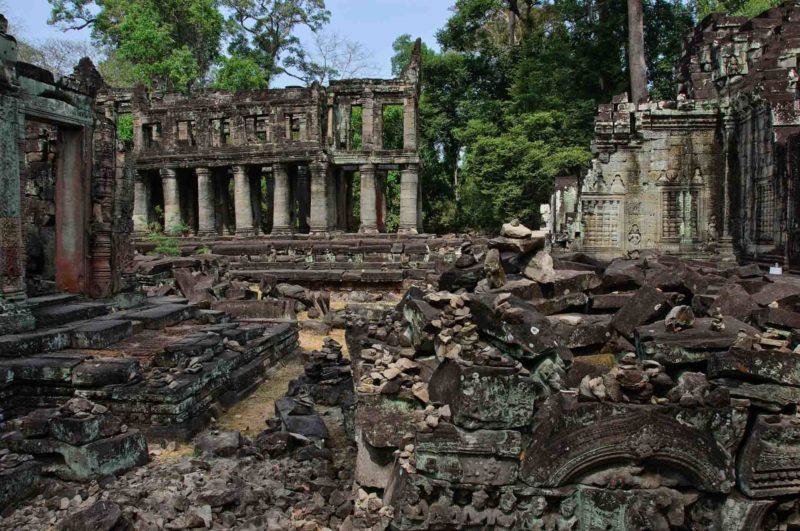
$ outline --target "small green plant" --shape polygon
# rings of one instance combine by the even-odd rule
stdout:
[[[191,231],[191,227],[182,221],[177,221],[171,226],[170,231],[173,234],[177,234],[188,235]]]
[[[212,251],[210,247],[204,245],[200,247],[196,250],[196,254],[202,254],[207,255],[212,254]]]
[[[154,252],[167,256],[180,256],[181,252],[179,247],[179,243],[178,239],[164,234],[160,224],[157,222],[153,222],[148,227],[148,232],[146,238],[148,241],[155,244]]]

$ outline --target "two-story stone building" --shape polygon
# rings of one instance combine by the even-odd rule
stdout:
[[[385,230],[387,171],[401,171],[399,232],[412,234],[421,231],[421,197],[419,192],[418,111],[421,58],[419,42],[410,62],[397,80],[364,79],[333,81],[328,88],[315,83],[311,87],[241,92],[212,91],[188,96],[176,93],[158,94],[139,89],[134,91],[130,106],[133,114],[136,177],[134,222],[136,232],[142,232],[162,215],[167,232],[185,231],[201,236],[309,233],[323,237],[338,232],[378,233]],[[354,226],[354,179],[359,178],[360,225]]]

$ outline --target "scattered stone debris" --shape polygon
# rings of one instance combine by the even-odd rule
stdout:
[[[498,254],[505,279],[499,283],[495,240],[483,262],[465,258],[443,273],[438,288],[409,290],[398,306],[371,320],[351,314],[347,334],[356,387],[356,483],[362,490],[348,529],[596,529],[700,529],[710,525],[725,529],[775,529],[800,517],[800,483],[770,471],[777,466],[800,471],[800,460],[793,457],[800,440],[794,428],[800,377],[799,339],[791,327],[794,299],[780,306],[782,280],[765,276],[758,268],[690,261],[656,254],[604,263],[574,252],[552,256],[538,245]],[[778,431],[758,430],[771,422],[786,427],[785,436],[770,455],[764,450]],[[733,304],[725,294],[746,286],[749,304]],[[514,224],[500,238],[523,234]],[[792,493],[793,500],[778,504],[774,498]],[[788,315],[767,317],[779,308]]]

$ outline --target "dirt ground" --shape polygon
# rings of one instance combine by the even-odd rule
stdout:
[[[289,382],[303,374],[303,358],[299,353],[283,361],[266,379],[251,396],[227,410],[218,421],[219,429],[239,431],[244,435],[253,436],[265,428],[264,420],[274,416],[274,402],[285,395]],[[320,349],[326,336],[301,329],[299,333],[299,343],[303,352],[309,352]],[[343,345],[343,355],[348,356],[344,335],[346,331],[334,328],[328,335]],[[303,313],[297,317],[301,320],[307,319],[307,314]]]

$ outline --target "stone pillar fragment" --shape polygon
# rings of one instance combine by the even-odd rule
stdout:
[[[417,108],[416,99],[412,97],[409,97],[404,100],[403,127],[403,143],[405,151],[417,151],[417,132],[418,128],[417,123]]]
[[[150,193],[148,175],[141,170],[136,173],[134,184],[134,203],[133,216],[134,232],[142,234],[148,231],[149,218],[148,214],[150,201]]]
[[[408,234],[418,234],[418,222],[419,218],[418,211],[419,170],[417,165],[409,165],[401,172],[400,209],[400,214],[399,233]]]
[[[216,234],[216,220],[214,198],[214,187],[209,168],[196,168],[195,173],[197,178],[198,200],[198,236],[211,236]]]
[[[374,233],[378,233],[376,203],[376,170],[374,165],[370,164],[365,164],[360,167],[361,181],[360,199],[361,221],[360,232],[369,234]]]
[[[278,163],[273,165],[274,186],[273,221],[272,234],[291,234],[290,215],[290,190],[286,165]]]
[[[250,236],[254,234],[253,225],[253,217],[251,201],[250,182],[246,167],[241,165],[233,166],[234,178],[234,199],[236,234],[240,236]]]
[[[176,234],[179,232],[178,228],[181,224],[180,201],[180,192],[177,180],[176,170],[169,168],[162,168],[160,171],[162,181],[164,204],[164,213],[165,233],[172,234]]]
[[[374,95],[368,90],[364,95],[362,106],[362,149],[371,149],[375,143],[375,139],[373,138],[375,121],[374,111],[375,113]]]
[[[310,191],[310,234],[318,236],[324,236],[328,235],[329,229],[329,208],[328,201],[329,197],[328,188],[328,172],[327,164],[316,163],[309,166],[311,176]]]

